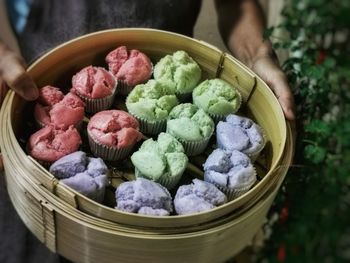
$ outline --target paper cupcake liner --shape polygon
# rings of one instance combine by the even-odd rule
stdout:
[[[135,86],[131,86],[127,85],[127,83],[125,81],[121,80],[117,80],[117,86],[118,94],[125,96],[127,96],[132,90]]]
[[[252,188],[252,187],[256,182],[256,173],[255,171],[254,176],[255,180],[251,180],[251,182],[247,185],[240,187],[230,188],[226,186],[219,185],[219,184],[207,178],[206,173],[204,175],[204,181],[205,181],[214,185],[227,196],[228,201],[230,201],[242,195]]]
[[[85,111],[89,113],[94,113],[105,110],[109,109],[113,104],[115,95],[116,95],[116,87],[115,87],[111,95],[108,96],[103,98],[95,99],[88,98],[76,93],[85,103]]]
[[[227,197],[228,201],[234,200],[235,199],[247,192],[248,192],[251,187],[252,186],[243,188],[235,189],[230,189],[226,187],[224,187],[214,184],[217,188],[223,192]]]
[[[180,180],[182,176],[182,174],[180,174],[176,176],[168,176],[166,173],[156,180],[153,180],[153,181],[160,184],[169,190],[173,189],[178,183]],[[149,180],[152,180],[152,179],[145,176],[135,167],[135,177],[138,178],[145,178]]]
[[[132,116],[136,118],[139,123],[139,129],[141,133],[149,135],[156,135],[166,130],[166,125],[167,121],[166,119],[162,120],[160,120],[150,121],[143,118],[137,116],[130,111],[129,112]]]
[[[88,132],[88,136],[90,148],[91,152],[96,156],[102,158],[103,160],[114,161],[123,159],[128,156],[128,155],[132,150],[134,145],[131,145],[127,147],[123,148],[109,147],[105,145],[100,144],[93,139]]]
[[[215,125],[220,121],[224,121],[227,115],[223,115],[217,114],[207,113],[213,120],[215,124]]]
[[[209,180],[208,181],[205,177],[205,181],[214,185],[221,191],[226,195],[228,201],[234,200],[235,199],[247,192],[253,185],[254,183],[248,186],[239,188],[231,189],[227,187],[225,187]]]
[[[187,156],[193,156],[198,155],[205,151],[205,150],[208,145],[210,138],[211,137],[198,141],[187,141],[180,139],[182,138],[176,138],[180,141],[184,148],[185,152]]]

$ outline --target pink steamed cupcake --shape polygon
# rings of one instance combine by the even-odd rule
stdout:
[[[77,96],[72,93],[69,93],[64,96],[57,88],[49,86],[40,89],[39,102],[35,105],[34,114],[35,118],[40,127],[43,127],[48,125],[52,125],[60,129],[65,129],[72,125],[73,125],[77,128],[80,128],[82,121],[84,117],[84,102]]]
[[[109,67],[110,72],[114,75],[118,82],[118,92],[123,95],[127,95],[137,84],[141,84],[147,82],[150,78],[152,74],[152,64],[149,58],[143,53],[137,50],[133,49],[129,51],[127,49],[125,46],[121,46],[116,49],[110,52],[106,57],[106,61]]]
[[[113,75],[105,69],[101,67],[88,66],[84,68],[73,76],[72,81],[72,87],[71,91],[78,95],[86,104],[86,111],[88,112],[93,113],[107,109],[111,107],[113,103],[116,90],[116,81]]]
[[[51,125],[43,128],[39,130],[30,136],[27,146],[28,153],[34,158],[44,165],[48,166],[62,157],[71,153],[77,151],[82,142],[79,134],[77,130],[72,126],[65,130],[60,129],[56,129]]]
[[[94,155],[100,157],[105,160],[110,160],[112,161],[122,159],[130,153],[133,147],[142,137],[142,133],[139,132],[139,125],[136,119],[126,112],[119,110],[109,110],[107,111],[102,111],[97,113],[91,118],[87,128],[90,147]]]

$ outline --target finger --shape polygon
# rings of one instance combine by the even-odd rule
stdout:
[[[275,78],[271,79],[270,86],[273,91],[278,99],[279,102],[285,115],[286,119],[291,121],[295,120],[295,107],[294,98],[292,93],[288,85],[287,80],[284,74],[278,74]]]
[[[0,152],[0,171],[1,173],[4,169],[2,157],[2,155]]]
[[[0,79],[0,109],[5,97],[8,90],[8,88],[6,84]]]
[[[12,52],[8,51],[1,57],[0,66],[0,76],[7,84],[7,85],[22,97],[27,100],[33,100],[37,99],[38,95],[39,95],[38,90],[34,82],[30,76],[26,72],[21,59],[16,55]]]
[[[282,108],[284,114],[287,120],[295,120],[295,109],[294,98],[292,93],[289,87],[288,82],[286,76],[283,72],[278,65],[277,61],[270,57],[271,56],[267,56],[259,59],[255,62],[252,68],[269,86],[276,96]]]

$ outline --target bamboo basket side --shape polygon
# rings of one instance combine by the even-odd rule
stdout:
[[[180,259],[184,262],[221,262],[233,256],[249,243],[251,239],[263,222],[267,212],[284,177],[287,170],[286,165],[290,164],[292,151],[286,151],[281,164],[282,171],[275,176],[274,187],[269,190],[252,208],[241,214],[232,214],[225,223],[204,230],[176,235],[164,235],[152,234],[146,235],[141,231],[134,233],[125,232],[116,224],[96,218],[91,217],[68,205],[41,185],[36,183],[35,179],[26,173],[26,169],[20,164],[21,160],[15,152],[10,151],[13,147],[9,139],[14,138],[3,132],[11,133],[11,126],[4,125],[0,138],[0,142],[7,154],[4,155],[7,182],[11,196],[22,196],[26,191],[30,194],[28,199],[21,197],[15,205],[16,209],[20,211],[25,221],[38,236],[48,247],[51,241],[58,253],[76,262],[89,262],[96,260],[107,262],[113,262],[117,259],[123,262],[143,262],[147,260],[154,262],[176,262]],[[40,216],[41,205],[34,205],[34,213],[38,213],[33,218],[32,214],[26,214],[20,206],[25,201],[31,204],[44,203],[49,210],[54,212],[53,220],[50,224],[44,223],[44,216]],[[289,150],[293,146],[289,134],[287,146]],[[41,229],[44,225],[55,226],[54,229]],[[5,111],[1,112],[0,121],[4,121],[3,116]],[[55,237],[48,243],[46,237]],[[9,123],[10,119],[8,115],[4,123]],[[138,253],[133,253],[137,247]]]
[[[155,56],[170,53],[176,48],[188,51],[193,58],[198,61],[208,76],[214,76],[218,74],[223,78],[233,83],[235,81],[241,85],[240,90],[248,102],[246,107],[252,110],[252,115],[259,121],[265,122],[264,117],[257,114],[262,106],[251,102],[258,96],[265,98],[272,95],[268,92],[255,93],[261,89],[266,89],[262,82],[256,80],[255,76],[240,63],[230,56],[200,41],[181,37],[178,41],[178,35],[159,31],[139,30],[111,30],[88,35],[69,42],[53,50],[34,63],[29,70],[34,79],[41,85],[51,84],[52,81],[59,83],[61,76],[71,74],[81,68],[82,64],[87,65],[95,62],[99,64],[109,50],[118,45],[123,44],[140,49]],[[180,227],[190,229],[197,224],[196,230],[207,227],[206,223],[214,225],[219,221],[214,220],[225,216],[233,211],[237,211],[252,200],[258,200],[264,192],[264,188],[270,186],[270,177],[275,176],[276,169],[279,164],[280,156],[272,160],[268,160],[265,164],[270,170],[267,176],[250,191],[236,200],[211,211],[190,216],[179,216],[162,218],[142,216],[120,212],[100,205],[88,199],[56,181],[53,176],[32,159],[28,158],[16,141],[13,131],[11,133],[12,147],[24,161],[29,172],[34,175],[35,183],[39,185],[44,185],[49,191],[54,193],[67,203],[74,207],[78,207],[83,212],[112,221],[122,227],[135,227],[147,232],[154,227],[156,232],[175,231]],[[273,154],[283,152],[284,148],[283,139],[283,122],[276,122],[275,117],[270,115],[269,121],[278,123],[281,134],[276,131],[271,139],[274,143],[270,145]],[[24,102],[12,94],[9,101],[11,109],[9,125],[15,128],[20,116],[20,109]],[[272,100],[270,107],[273,113],[276,102]],[[149,45],[144,45],[145,41],[150,41]],[[273,126],[263,124],[268,129]],[[68,63],[58,63],[63,60]],[[93,53],[88,51],[94,49]],[[160,45],[162,49],[158,50]]]

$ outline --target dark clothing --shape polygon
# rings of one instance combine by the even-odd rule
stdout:
[[[161,29],[175,32],[190,36],[193,36],[193,28],[197,18],[202,0],[91,0],[59,0],[33,0],[27,23],[23,33],[18,36],[20,47],[26,60],[30,61],[49,49],[61,43],[81,35],[91,32],[105,29],[129,27],[140,27]]]
[[[81,35],[91,32],[106,29],[128,27],[142,27],[166,30],[192,36],[193,28],[199,12],[201,0],[76,0],[33,0],[27,23],[23,32],[17,36],[23,55],[27,62],[31,62],[41,54],[61,43]],[[0,263],[41,262],[49,263],[54,262],[59,262],[58,256],[52,253],[29,232],[19,218],[11,204],[5,188],[4,176],[0,173]]]

